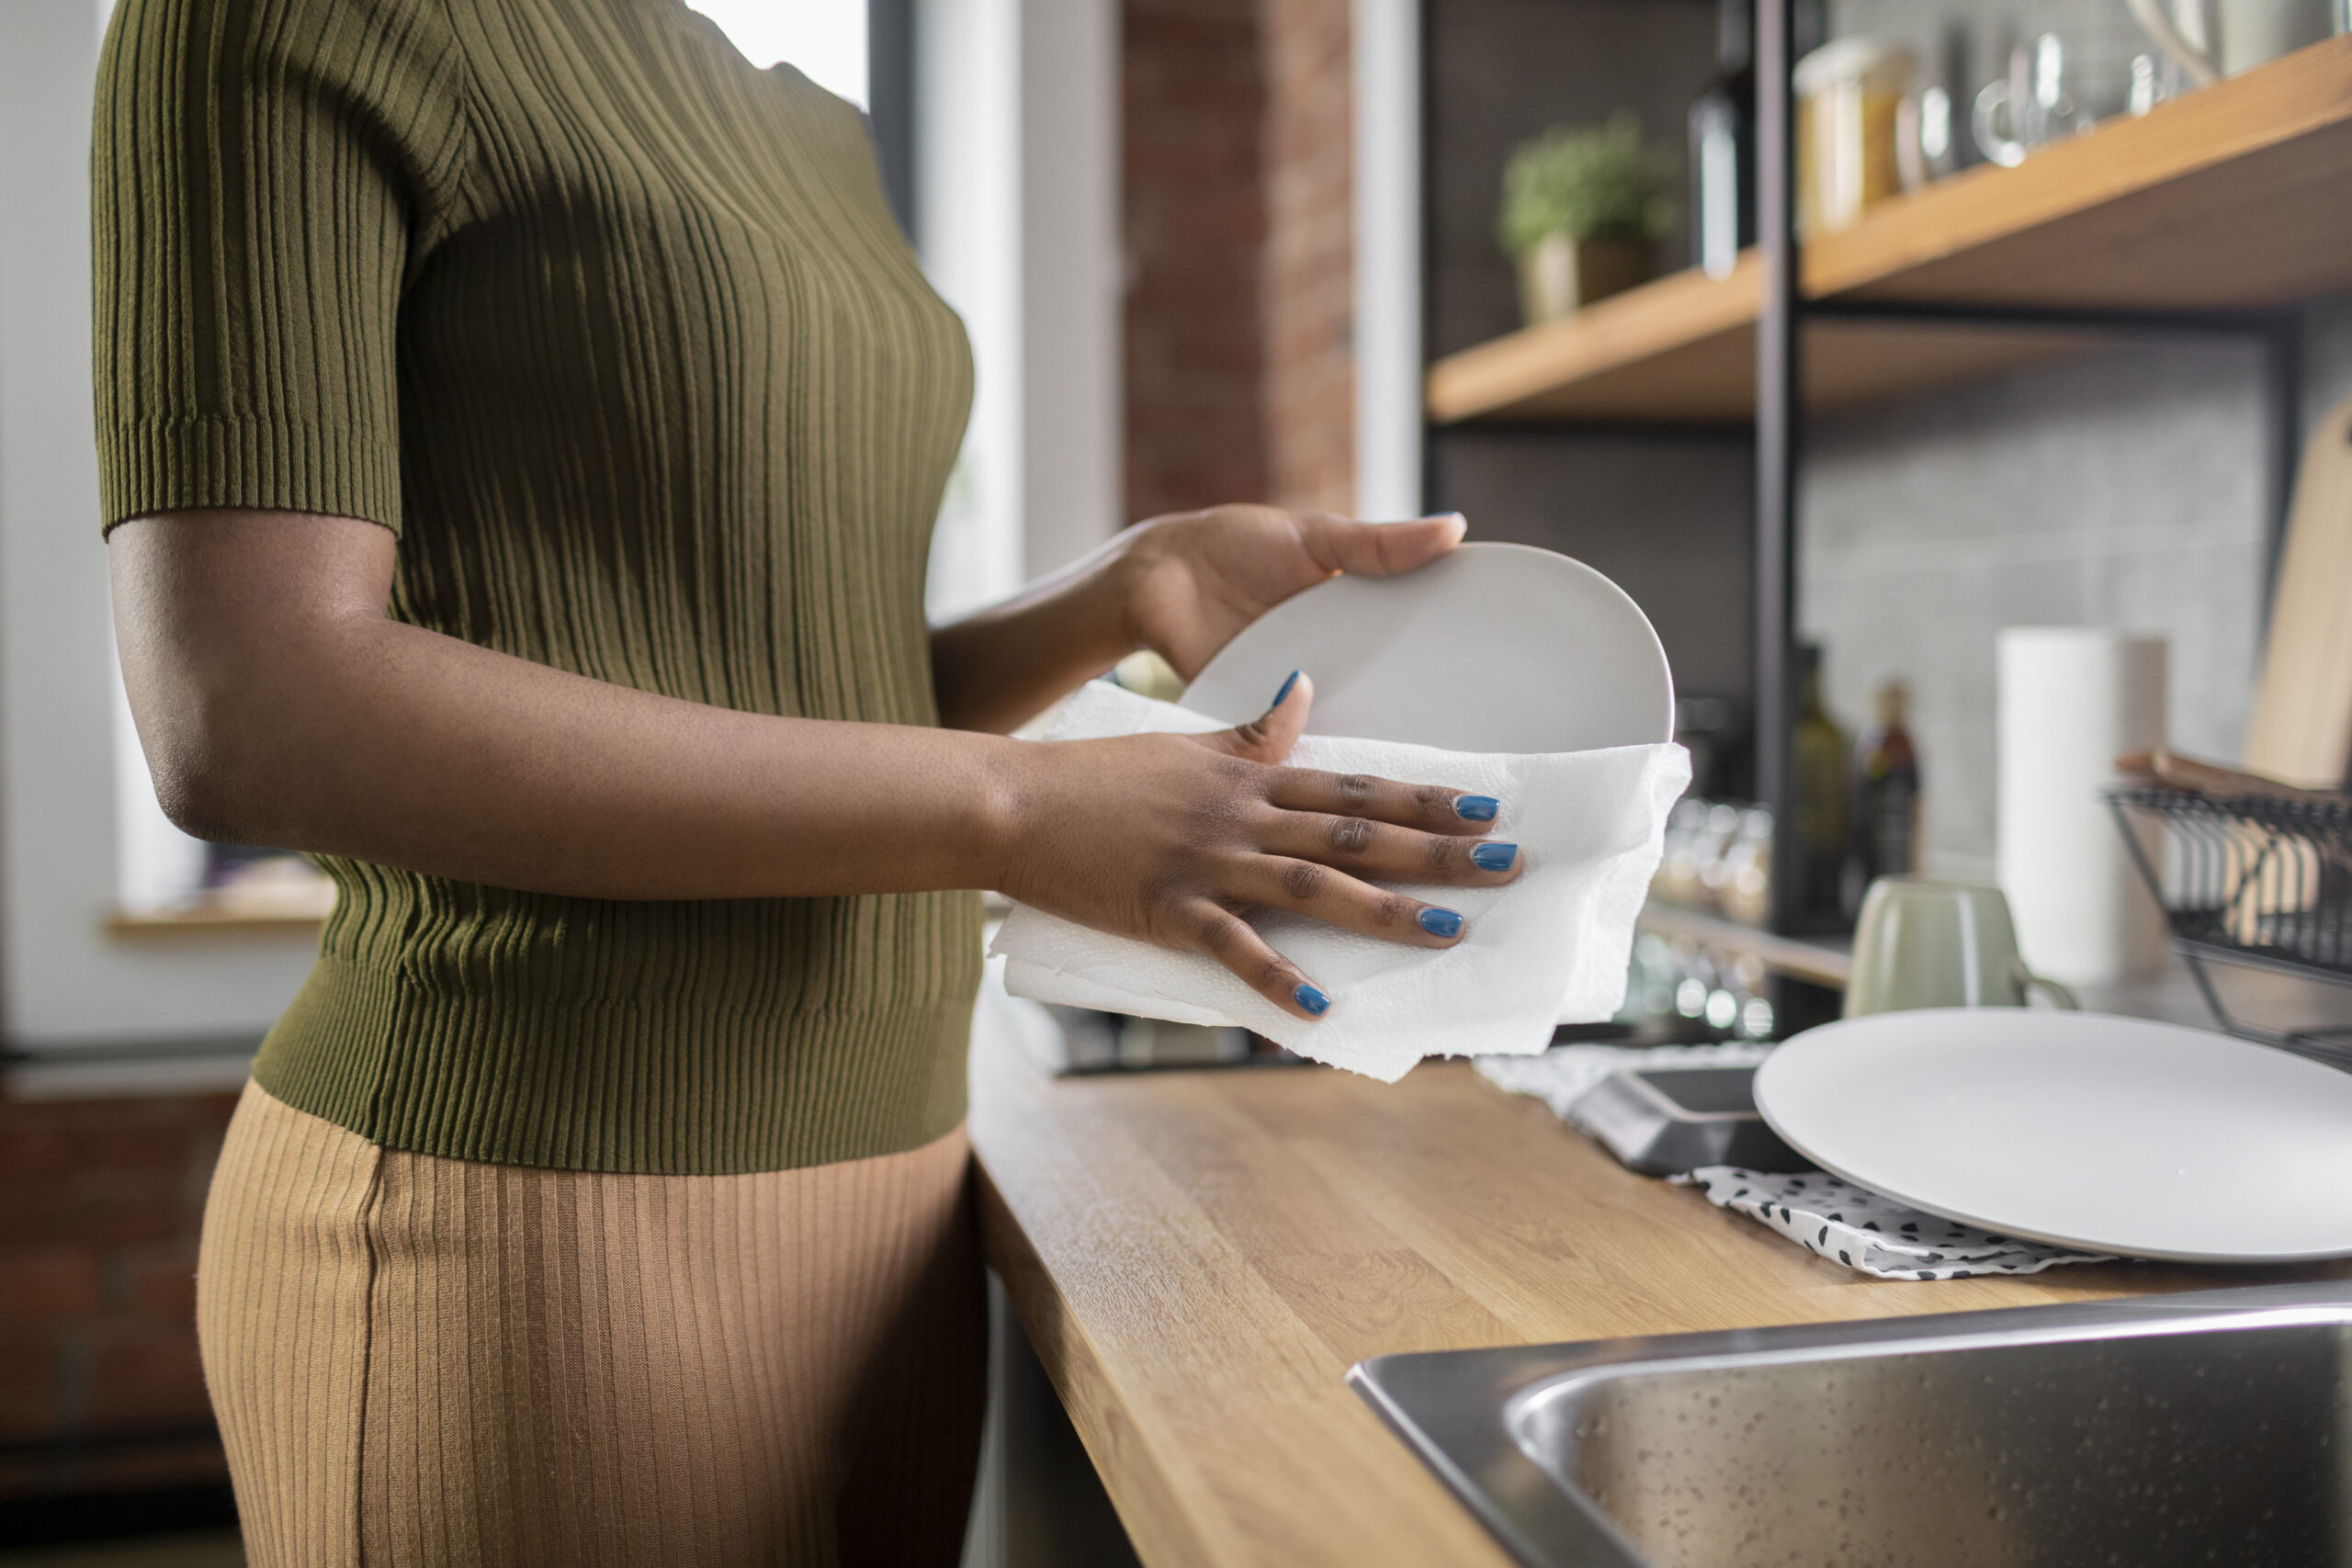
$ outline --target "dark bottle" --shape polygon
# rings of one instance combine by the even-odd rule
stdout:
[[[1874,695],[1874,722],[1858,742],[1855,794],[1856,852],[1859,891],[1879,876],[1914,874],[1921,868],[1921,780],[1916,749],[1905,725],[1908,689],[1901,681],[1889,681]]]
[[[1802,695],[1791,739],[1800,884],[1796,891],[1796,906],[1811,923],[1835,921],[1840,913],[1843,874],[1849,838],[1847,739],[1825,709],[1821,690],[1822,650],[1817,644],[1801,648]]]
[[[1756,218],[1754,22],[1751,0],[1718,0],[1717,68],[1707,87],[1693,101],[1688,113],[1687,209],[1692,263],[1714,277],[1728,275],[1740,250],[1757,242]],[[1793,0],[1794,58],[1801,58],[1826,39],[1824,0]]]

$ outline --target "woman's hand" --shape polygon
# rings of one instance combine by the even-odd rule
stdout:
[[[1399,523],[1370,524],[1312,512],[1238,504],[1156,518],[1129,528],[1093,552],[1002,603],[932,633],[933,680],[943,725],[956,728],[1007,733],[1082,682],[1142,647],[1159,653],[1187,682],[1239,631],[1280,602],[1341,571],[1388,576],[1424,566],[1459,543],[1465,526],[1458,513]]]
[[[1371,524],[1327,513],[1238,503],[1157,518],[1134,527],[1114,543],[1121,557],[1109,568],[1123,582],[1127,618],[1136,641],[1159,654],[1188,682],[1235,636],[1279,603],[1340,572],[1383,577],[1414,570],[1454,547],[1466,529],[1458,513],[1399,523]]]
[[[1284,1011],[1310,1021],[1328,1011],[1332,999],[1240,918],[1249,908],[1284,908],[1356,931],[1412,945],[1442,949],[1461,940],[1464,921],[1455,911],[1373,886],[1366,880],[1479,886],[1510,883],[1521,870],[1517,847],[1477,838],[1497,811],[1494,800],[1445,789],[1278,765],[1304,729],[1312,697],[1311,682],[1295,674],[1259,721],[1199,737],[1165,734],[1022,746],[1011,766],[1012,821],[998,886],[1011,897],[1094,928],[1210,955]]]

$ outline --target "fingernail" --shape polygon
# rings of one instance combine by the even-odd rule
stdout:
[[[1475,866],[1481,870],[1491,872],[1501,872],[1510,870],[1515,861],[1518,851],[1517,844],[1503,842],[1485,842],[1477,845],[1471,850],[1470,857]]]
[[[1310,984],[1301,984],[1295,990],[1295,998],[1298,1005],[1312,1016],[1319,1017],[1328,1011],[1330,1004],[1328,996]]]
[[[1463,925],[1463,918],[1457,911],[1431,906],[1421,910],[1418,917],[1419,923],[1427,933],[1443,939],[1451,939],[1459,934]]]
[[[1458,815],[1464,819],[1475,821],[1491,821],[1497,817],[1499,802],[1494,797],[1466,794],[1456,798],[1455,808]]]
[[[1300,671],[1295,670],[1285,680],[1270,705],[1269,711],[1281,706],[1290,694],[1299,678]]]

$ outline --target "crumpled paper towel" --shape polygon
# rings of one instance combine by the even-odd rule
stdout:
[[[1005,984],[1012,994],[1052,1003],[1184,1022],[1244,1026],[1303,1055],[1394,1083],[1425,1055],[1529,1055],[1547,1048],[1555,1021],[1602,1021],[1623,1005],[1634,924],[1659,859],[1666,815],[1690,783],[1688,752],[1671,743],[1543,755],[1471,754],[1385,741],[1305,736],[1288,760],[1293,766],[1372,774],[1495,796],[1501,804],[1492,835],[1520,844],[1526,869],[1505,887],[1449,887],[1427,897],[1464,915],[1466,938],[1450,950],[1428,950],[1367,937],[1282,911],[1253,911],[1250,922],[1333,998],[1321,1021],[1302,1021],[1276,1008],[1208,956],[1103,933],[1022,905],[1013,908],[989,951],[1006,956]],[[1092,681],[1035,731],[1049,741],[1151,732],[1203,733],[1228,727],[1216,719]]]

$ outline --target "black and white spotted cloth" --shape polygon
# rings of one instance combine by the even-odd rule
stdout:
[[[2034,1273],[2057,1264],[2104,1261],[2103,1257],[2000,1235],[1920,1212],[1820,1172],[1770,1176],[1730,1167],[1709,1167],[1670,1180],[1701,1188],[1710,1201],[1757,1220],[1824,1258],[1873,1277],[1927,1280]],[[1608,1075],[1624,1066],[1682,1067],[1748,1066],[1760,1062],[1771,1048],[1758,1043],[1638,1048],[1584,1043],[1555,1046],[1535,1057],[1476,1057],[1477,1073],[1502,1089],[1543,1099],[1558,1116]]]
[[[1871,1276],[1891,1279],[1942,1280],[1986,1275],[2029,1275],[2059,1264],[2109,1261],[2106,1257],[2002,1235],[1915,1210],[1826,1173],[1763,1174],[1728,1166],[1705,1167],[1670,1180],[1701,1188],[1709,1201],[1760,1222],[1824,1258]]]

